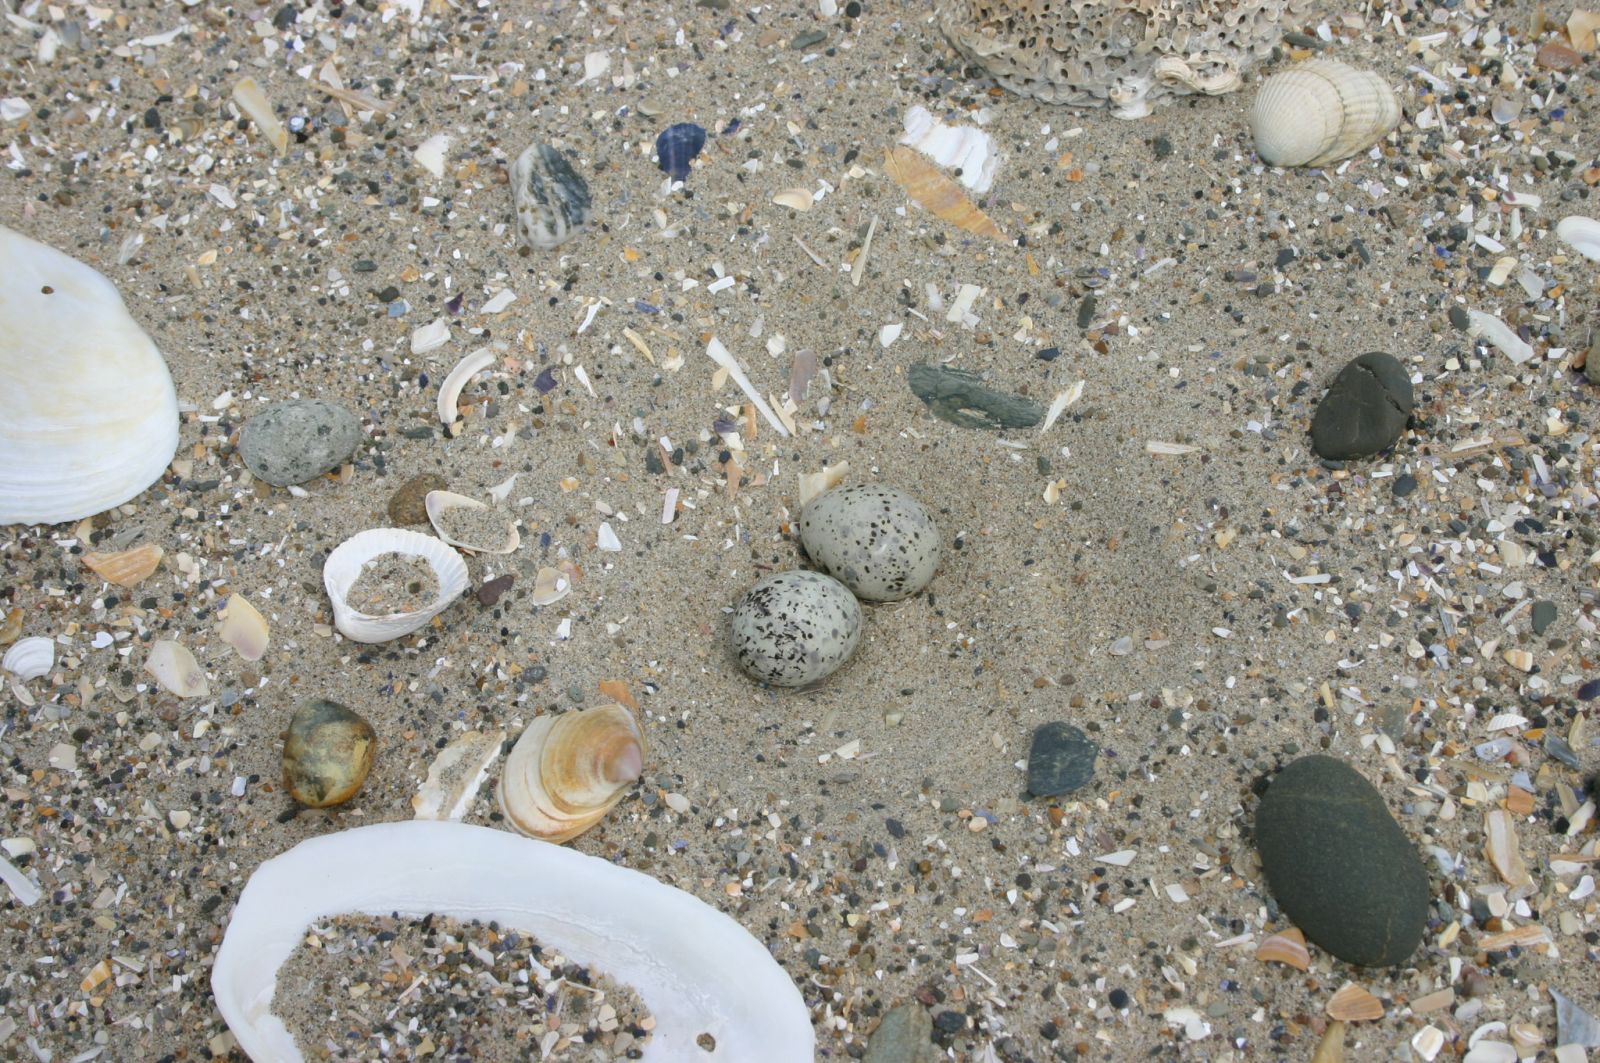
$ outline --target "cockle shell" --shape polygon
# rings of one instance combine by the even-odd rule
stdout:
[[[53,666],[55,658],[54,643],[52,639],[40,635],[19,640],[11,646],[0,660],[0,667],[14,675],[19,681],[26,682],[47,674]]]
[[[302,1063],[304,1058],[286,1026],[271,1010],[278,973],[314,922],[345,913],[418,917],[430,913],[486,922],[532,935],[539,944],[635,990],[656,1022],[641,1056],[648,1063],[812,1063],[816,1041],[807,1006],[793,982],[760,941],[729,917],[683,891],[601,858],[493,829],[459,823],[414,820],[366,826],[312,838],[258,867],[240,894],[213,966],[211,984],[216,1004],[243,1052],[258,1063]]]
[[[160,640],[151,645],[145,664],[145,671],[155,678],[160,686],[181,698],[188,698],[206,696],[209,692],[209,685],[204,671],[190,650],[174,640]]]
[[[378,643],[401,637],[419,629],[445,609],[466,590],[468,583],[467,565],[454,549],[439,539],[408,530],[383,528],[362,532],[340,544],[327,558],[323,571],[324,585],[332,605],[336,627],[346,638],[363,643]],[[366,563],[389,552],[422,558],[431,567],[441,589],[432,603],[424,609],[378,616],[363,613],[348,604],[348,593],[359,578]]]
[[[177,402],[172,379],[160,351],[130,314],[112,283],[92,267],[0,225],[0,427],[0,523],[46,524],[81,519],[130,500],[159,478],[177,449],[179,424]]]
[[[552,250],[584,231],[591,219],[592,201],[588,186],[558,149],[548,145],[536,143],[525,150],[514,163],[511,174],[511,183],[518,234],[527,245],[538,250]]]
[[[506,531],[502,540],[494,543],[471,543],[452,538],[441,523],[440,516],[445,511],[454,508],[489,510],[489,505],[476,499],[445,490],[429,491],[425,499],[425,509],[432,525],[441,540],[460,549],[479,553],[508,554],[516,550],[520,542],[520,536],[513,519],[508,516],[504,522]]]
[[[1272,166],[1324,166],[1350,157],[1371,147],[1396,127],[1402,115],[1398,97],[1379,75],[1332,60],[1310,60],[1265,79],[1249,112],[1249,123],[1259,157]]]
[[[145,544],[126,550],[112,553],[90,552],[84,554],[82,560],[85,565],[106,581],[127,588],[132,588],[150,576],[158,566],[165,552],[160,546],[153,544]]]
[[[618,801],[641,774],[645,740],[634,717],[625,707],[612,703],[576,712],[538,717],[528,726],[508,756],[499,786],[499,801],[507,818],[521,833],[559,843],[571,839],[597,823]]]

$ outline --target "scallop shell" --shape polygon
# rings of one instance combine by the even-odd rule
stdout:
[[[527,246],[541,250],[554,249],[583,232],[592,217],[592,200],[588,186],[558,149],[548,145],[536,143],[525,150],[514,163],[510,178],[518,233]]]
[[[172,640],[160,640],[151,645],[145,664],[145,671],[155,678],[160,686],[181,698],[203,697],[209,693],[209,685],[204,670],[189,650],[181,644]]]
[[[1332,60],[1311,60],[1267,78],[1262,84],[1248,116],[1258,155],[1273,166],[1324,166],[1367,150],[1394,129],[1402,116],[1398,97],[1379,75]]]
[[[579,965],[595,968],[636,991],[656,1022],[643,1058],[660,1061],[811,1063],[816,1040],[807,1006],[793,982],[759,941],[732,919],[685,892],[604,859],[493,829],[453,822],[407,821],[371,825],[314,837],[258,867],[240,894],[211,972],[215,1003],[244,1053],[256,1061],[302,1063],[304,1058],[286,1026],[271,1010],[279,971],[312,923],[345,913],[418,917],[433,912],[464,920],[497,921],[502,928],[523,932]]]
[[[508,554],[516,550],[520,542],[520,536],[514,522],[508,518],[506,523],[507,534],[503,542],[491,545],[470,543],[454,539],[447,534],[439,519],[442,513],[450,508],[491,509],[487,504],[475,499],[445,490],[433,490],[425,496],[425,508],[430,521],[441,540],[460,549],[479,553]]]
[[[0,662],[0,667],[13,674],[23,683],[47,674],[53,666],[55,658],[54,643],[52,639],[40,635],[19,640],[9,648]]]
[[[247,598],[237,593],[229,595],[222,609],[219,637],[236,651],[243,660],[252,662],[260,659],[265,653],[270,641],[270,629],[265,619]]]
[[[624,707],[614,703],[556,716],[541,716],[528,726],[507,757],[499,788],[499,801],[507,818],[521,833],[559,843],[570,839],[597,823],[640,776],[645,742],[634,716]]]
[[[160,546],[153,544],[145,544],[124,551],[108,553],[93,552],[85,553],[82,558],[85,565],[106,581],[127,588],[132,588],[150,576],[158,566],[165,552]]]
[[[324,584],[333,607],[335,625],[346,638],[363,643],[378,643],[401,637],[419,629],[444,610],[467,589],[468,581],[467,567],[458,553],[442,540],[409,530],[382,528],[362,532],[345,541],[328,556],[323,569]],[[440,593],[433,603],[421,610],[377,616],[363,613],[347,604],[347,595],[368,562],[389,552],[422,558],[430,565],[440,585]]]
[[[1381,1001],[1363,987],[1353,982],[1346,982],[1329,1000],[1325,1009],[1330,1018],[1343,1022],[1373,1020],[1383,1018],[1384,1007]]]
[[[91,267],[4,226],[0,228],[0,390],[0,523],[52,524],[91,516],[132,499],[159,478],[177,449],[179,424],[177,401],[170,373],[160,351],[127,310],[113,283]]]

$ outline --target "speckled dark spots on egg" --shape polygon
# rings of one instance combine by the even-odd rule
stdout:
[[[842,666],[859,643],[862,621],[859,604],[844,585],[829,576],[814,572],[794,571],[768,575],[757,582],[736,604],[731,623],[733,649],[740,666],[752,677],[775,686],[798,687],[817,682]]]
[[[799,521],[800,542],[813,563],[845,584],[857,597],[869,601],[892,601],[916,594],[927,586],[937,569],[940,547],[938,529],[926,507],[906,493],[893,488],[874,485],[859,485],[834,489],[809,502]]]

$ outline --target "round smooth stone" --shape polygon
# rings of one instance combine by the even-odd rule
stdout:
[[[1295,760],[1277,775],[1262,798],[1255,817],[1256,842],[1267,882],[1282,911],[1312,942],[1344,961],[1365,966],[1390,966],[1404,963],[1420,945],[1427,918],[1430,893],[1428,878],[1416,848],[1390,814],[1379,792],[1349,765],[1330,757],[1318,755]]]
[[[927,586],[937,570],[941,545],[937,525],[924,505],[904,491],[877,485],[857,485],[832,489],[812,500],[804,509],[798,523],[800,542],[815,565],[845,584],[857,597],[869,601],[894,601],[916,594]]]
[[[845,586],[828,575],[807,571],[788,571],[762,577],[736,604],[731,623],[734,653],[741,667],[754,678],[778,687],[801,687],[821,680],[842,666],[858,645],[862,628],[861,606]]]
[[[437,474],[428,473],[411,478],[395,491],[388,502],[386,511],[391,522],[397,527],[426,524],[429,520],[426,510],[426,496],[430,491],[447,489],[448,485],[444,477]]]
[[[1324,459],[1342,460],[1370,457],[1392,446],[1401,436],[1413,410],[1414,400],[1411,382],[1405,368],[1394,357],[1382,352],[1372,352],[1355,357],[1342,368],[1316,409],[1311,426],[1313,450]]]
[[[240,433],[238,449],[247,467],[257,477],[279,487],[306,482],[337,468],[354,454],[362,435],[359,419],[343,407],[321,400],[288,400],[273,405],[246,421]]]

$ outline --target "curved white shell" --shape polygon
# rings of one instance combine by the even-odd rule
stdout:
[[[0,660],[0,666],[14,675],[23,683],[47,674],[53,666],[55,657],[54,640],[41,636],[36,636],[21,639],[11,646]]]
[[[0,224],[0,404],[0,523],[54,523],[90,517],[139,495],[161,476],[177,448],[179,425],[177,401],[170,373],[160,351],[129,313],[112,282],[89,266]]]
[[[270,1011],[278,971],[314,921],[348,913],[415,917],[434,912],[465,920],[490,921],[526,933],[578,963],[595,968],[638,992],[657,1024],[642,1051],[646,1063],[741,1063],[812,1063],[815,1038],[804,999],[761,942],[731,919],[693,896],[638,872],[558,846],[471,824],[419,820],[366,826],[313,838],[258,867],[243,890],[215,959],[211,983],[217,1006],[243,1051],[258,1063],[300,1063],[304,1058],[283,1022]],[[705,1051],[695,1041],[708,1033],[716,1045]]]
[[[453,424],[458,418],[457,401],[467,382],[479,372],[492,366],[498,357],[499,351],[496,346],[491,345],[474,350],[462,358],[443,380],[437,402],[437,413],[444,425]]]
[[[201,697],[209,694],[209,685],[204,670],[189,650],[181,644],[172,640],[160,640],[152,644],[145,663],[145,671],[152,675],[163,688],[181,698]]]
[[[1275,166],[1324,166],[1362,152],[1386,136],[1398,124],[1402,114],[1398,97],[1379,75],[1332,60],[1310,60],[1264,80],[1249,113],[1249,125],[1261,160]]]
[[[1600,261],[1600,221],[1584,216],[1570,216],[1562,219],[1557,225],[1556,232],[1558,238],[1589,259],[1595,261]]]
[[[448,535],[439,520],[439,515],[447,509],[453,508],[490,509],[487,503],[446,490],[434,490],[425,495],[425,511],[439,538],[450,545],[461,549],[479,553],[508,554],[516,550],[520,543],[520,535],[513,520],[509,516],[506,522],[507,536],[503,542],[491,545],[481,545],[457,540]]]
[[[465,563],[454,549],[439,539],[409,530],[382,528],[362,532],[345,541],[329,555],[323,569],[324,585],[332,604],[336,628],[347,638],[361,643],[377,643],[400,637],[420,629],[464,592],[468,584],[468,575]],[[386,553],[398,553],[421,558],[430,565],[440,585],[440,594],[427,609],[375,617],[357,610],[347,604],[348,592],[360,576],[366,563]]]

